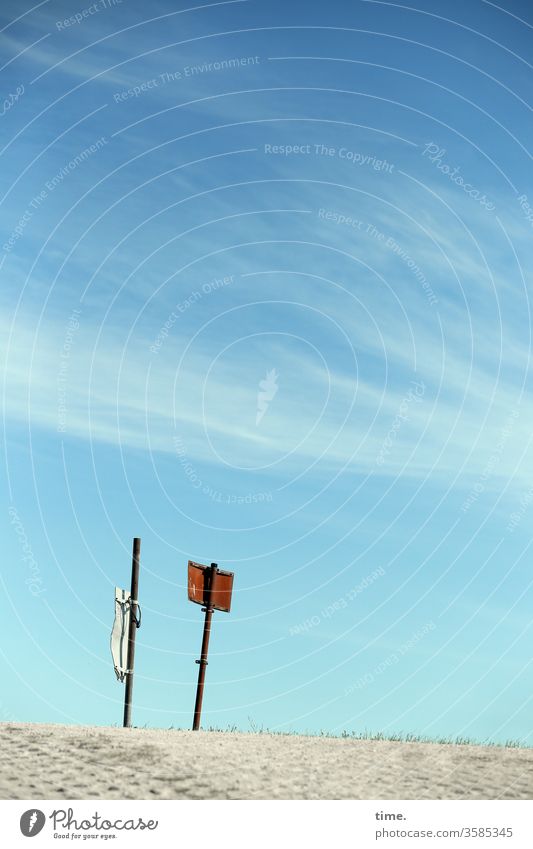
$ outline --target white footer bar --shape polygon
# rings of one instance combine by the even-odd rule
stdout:
[[[2,845],[7,847],[34,846],[87,845],[124,847],[173,847],[187,849],[286,849],[366,849],[372,847],[443,848],[448,847],[533,849],[533,801],[403,801],[399,800],[335,801],[234,801],[212,800],[144,801],[98,800],[68,801],[18,800],[0,802]],[[27,843],[30,837],[36,837],[35,845]]]

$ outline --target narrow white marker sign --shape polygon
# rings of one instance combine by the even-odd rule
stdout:
[[[131,611],[130,598],[130,591],[115,587],[115,617],[111,637],[111,649],[115,672],[118,680],[123,683],[127,672],[128,644],[129,627]]]

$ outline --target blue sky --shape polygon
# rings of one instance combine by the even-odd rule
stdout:
[[[132,536],[142,537],[140,592],[144,623],[138,634],[134,722],[154,726],[190,726],[203,617],[186,599],[186,562],[216,562],[236,573],[233,612],[215,614],[203,724],[334,732],[367,730],[532,741],[530,527],[533,513],[530,376],[533,195],[531,180],[531,9],[526,2],[426,2],[419,8],[371,0],[310,4],[249,1],[205,4],[44,2],[34,5],[6,0],[0,13],[3,92],[0,156],[4,461],[2,603],[2,718],[33,722],[121,723],[123,688],[115,681],[109,650],[115,585],[129,585]]]

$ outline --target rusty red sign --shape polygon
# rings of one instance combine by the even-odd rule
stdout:
[[[207,601],[208,580],[211,574],[211,569],[204,565],[188,560],[188,599],[196,604],[206,605]],[[212,608],[226,612],[230,612],[234,573],[217,569],[214,573],[214,584],[211,588],[210,602]]]

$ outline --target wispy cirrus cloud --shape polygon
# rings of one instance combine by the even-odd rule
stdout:
[[[276,473],[291,473],[321,457],[319,468],[338,468],[347,463],[353,470],[395,475],[402,469],[407,476],[450,476],[463,466],[466,479],[475,477],[493,451],[512,409],[518,411],[512,438],[493,473],[493,480],[514,475],[521,481],[528,478],[526,467],[515,469],[517,458],[530,438],[528,423],[533,412],[528,398],[519,401],[520,385],[498,383],[492,372],[453,352],[453,340],[448,339],[442,362],[437,361],[435,339],[426,334],[417,334],[418,370],[414,372],[410,353],[394,340],[394,329],[387,339],[388,355],[395,364],[395,380],[378,382],[362,368],[358,375],[345,371],[338,362],[322,363],[305,350],[271,341],[242,358],[239,352],[217,363],[209,353],[194,349],[180,362],[184,346],[170,337],[158,357],[148,355],[149,340],[137,337],[126,345],[116,338],[118,329],[105,331],[94,351],[94,328],[83,326],[83,317],[69,357],[65,388],[66,428],[58,438],[92,439],[129,448],[175,453],[174,438],[178,435],[190,456],[202,462],[219,464],[221,459],[244,468],[271,463]],[[58,382],[65,325],[45,320],[36,339],[31,330],[16,330],[7,356],[6,393],[8,420],[58,433]],[[264,375],[265,354],[284,374],[283,384],[260,429],[255,426],[258,378]],[[361,325],[352,325],[345,319],[345,327],[375,356],[382,354],[374,337]],[[376,467],[376,458],[392,427],[394,444],[384,463]],[[413,382],[424,387],[421,400],[401,410]],[[30,354],[35,340],[35,355],[30,371]],[[400,416],[401,426],[395,433],[393,424]],[[275,467],[281,456],[286,456],[280,469]]]

